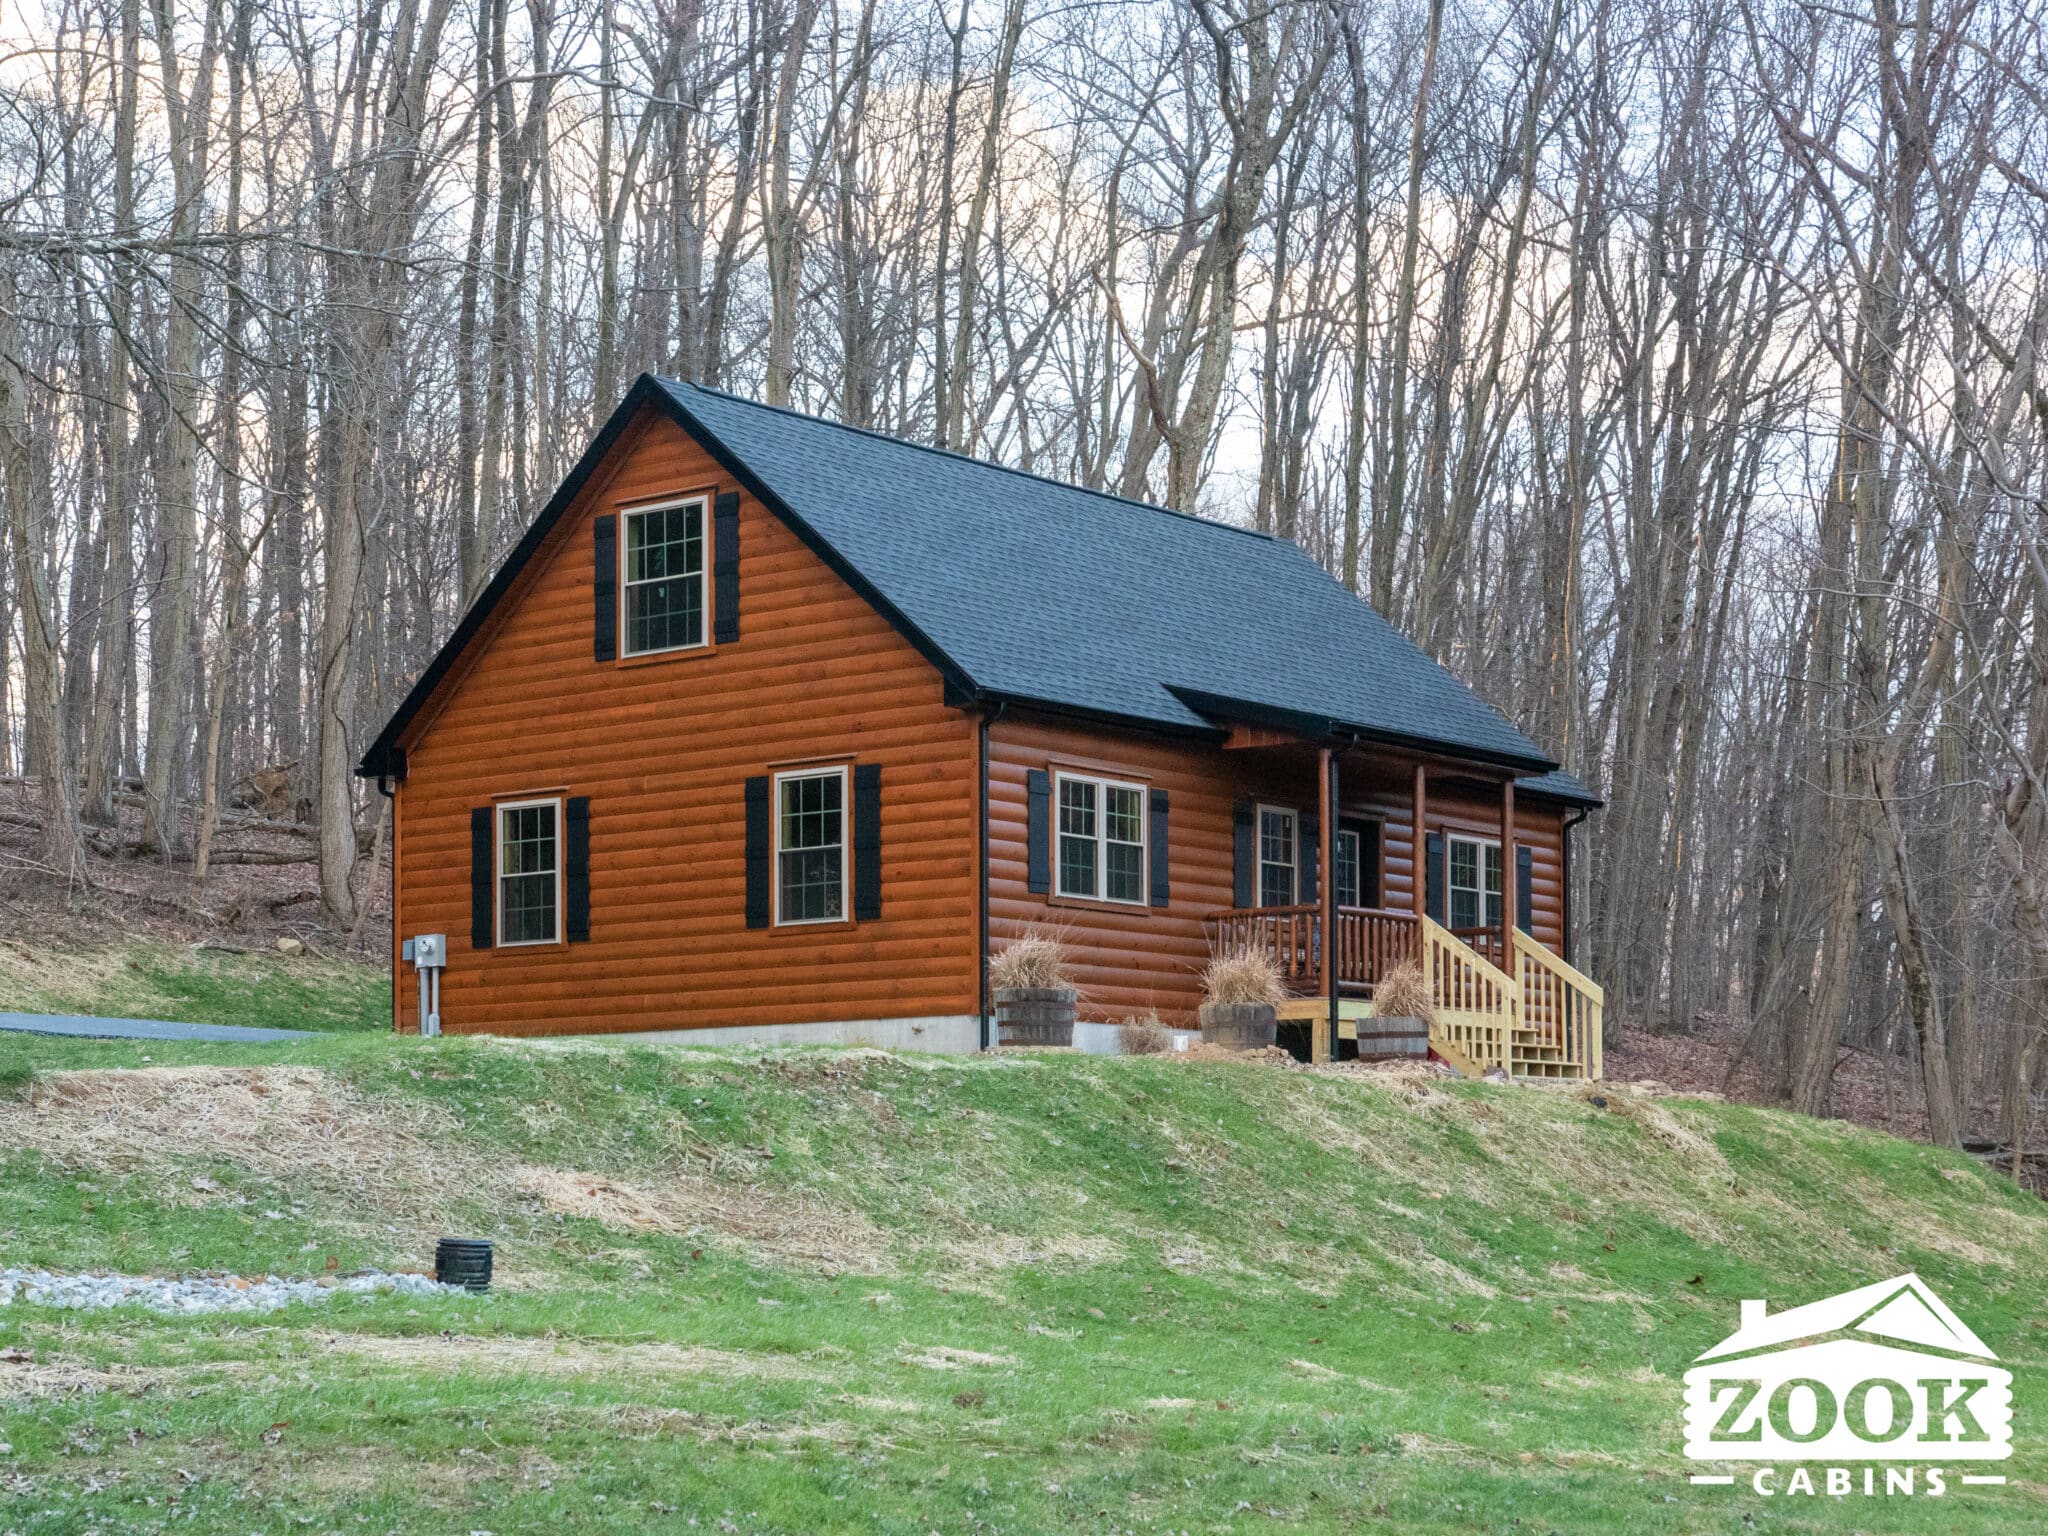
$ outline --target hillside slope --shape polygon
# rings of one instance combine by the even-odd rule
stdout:
[[[726,1053],[367,1037],[230,1050],[0,1039],[0,1262],[63,1269],[296,1274],[428,1266],[437,1234],[494,1236],[502,1284],[489,1299],[343,1298],[258,1319],[0,1308],[0,1528],[255,1530],[309,1518],[318,1529],[855,1531],[1322,1530],[1658,1532],[1712,1529],[2034,1530],[2048,1512],[2038,1373],[2048,1319],[2048,1216],[2039,1202],[1964,1160],[1846,1126],[1704,1101],[1146,1059],[893,1057],[874,1052]],[[1678,1448],[1680,1374],[1755,1295],[1783,1306],[1912,1269],[1941,1291],[2017,1372],[2013,1485],[1935,1499],[1795,1500],[1689,1486]]]

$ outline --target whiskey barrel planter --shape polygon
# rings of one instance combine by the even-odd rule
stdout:
[[[1401,1059],[1423,1060],[1428,1054],[1428,1030],[1426,1022],[1418,1017],[1399,1016],[1375,1017],[1359,1019],[1356,1024],[1358,1059],[1365,1060]]]
[[[994,990],[999,1045],[1007,1047],[1073,1047],[1077,994],[1072,988],[1012,988]]]
[[[1276,1008],[1270,1004],[1236,1004],[1204,1003],[1198,1013],[1202,1042],[1233,1050],[1253,1050],[1274,1046],[1277,1034]]]

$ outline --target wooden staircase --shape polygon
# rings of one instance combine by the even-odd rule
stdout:
[[[1438,1013],[1430,1043],[1440,1056],[1471,1076],[1499,1071],[1511,1077],[1589,1080],[1602,1076],[1601,1043],[1602,988],[1519,929],[1513,935],[1513,972],[1498,967],[1438,923],[1422,919],[1421,957]]]

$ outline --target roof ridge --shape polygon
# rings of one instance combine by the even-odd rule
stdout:
[[[992,470],[1103,500],[1112,504],[1180,519],[1210,528],[1281,544],[1296,544],[1292,539],[1193,513],[1143,501],[949,449],[800,410],[790,406],[779,406],[725,389],[654,374],[664,388],[682,388],[722,398],[753,408],[783,414],[803,421],[876,440],[894,447],[906,448],[980,468]]]

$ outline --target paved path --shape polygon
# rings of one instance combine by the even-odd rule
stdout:
[[[312,1032],[286,1029],[198,1024],[88,1016],[58,1016],[0,1012],[0,1030],[72,1037],[138,1039],[168,1041],[206,1041],[257,1043],[309,1038]]]

